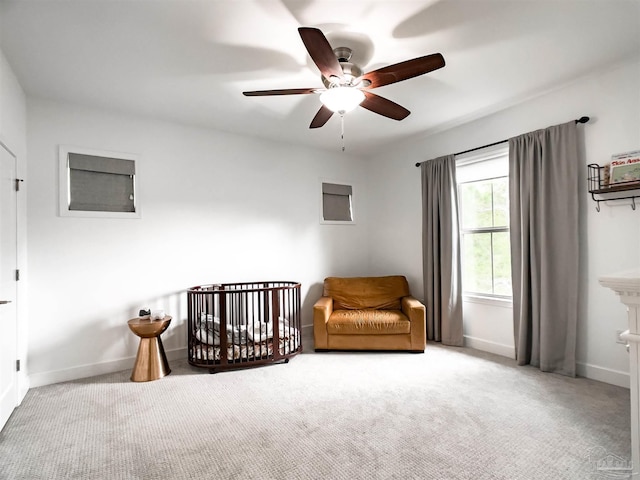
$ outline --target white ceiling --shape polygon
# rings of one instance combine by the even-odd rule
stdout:
[[[404,121],[394,121],[359,108],[345,116],[346,149],[352,154],[365,155],[404,138],[431,133],[502,109],[586,75],[603,70],[640,55],[640,0],[425,0],[421,1],[215,0],[63,0],[0,0],[0,46],[28,96],[59,100],[304,145],[340,151],[340,119],[336,114],[323,128],[310,130],[308,126],[320,105],[317,95],[245,97],[241,91],[283,88],[322,87],[318,70],[309,58],[296,29],[301,26],[320,27],[332,43],[338,37],[350,42],[356,59],[371,59],[362,67],[366,71],[438,51],[443,54],[447,66],[432,73],[376,89],[376,93],[408,108],[412,113]]]

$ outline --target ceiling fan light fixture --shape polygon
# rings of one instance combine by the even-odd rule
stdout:
[[[344,114],[360,105],[372,112],[394,120],[404,120],[411,112],[398,104],[371,92],[370,89],[376,88],[410,79],[444,67],[446,62],[440,53],[426,55],[383,67],[363,74],[361,68],[352,62],[352,50],[348,47],[340,47],[333,49],[323,32],[317,28],[307,27],[299,27],[298,31],[309,56],[318,69],[325,89],[307,88],[292,88],[241,92],[246,96],[296,95],[320,93],[321,106],[309,126],[312,129],[322,127],[336,112],[344,122]],[[358,43],[358,36],[347,35],[343,40]],[[374,47],[369,43],[365,45],[365,50]]]
[[[336,113],[343,114],[353,110],[363,102],[365,98],[365,94],[359,89],[351,87],[338,86],[324,91],[320,96],[320,101],[330,110]]]

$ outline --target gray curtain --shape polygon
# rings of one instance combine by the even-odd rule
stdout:
[[[460,260],[460,244],[457,203],[457,187],[455,173],[455,157],[450,155],[421,163],[423,224],[423,275],[427,324],[427,340],[440,341],[445,345],[463,346],[461,269]]]
[[[509,140],[510,235],[511,243],[513,293],[514,328],[517,364],[521,365],[530,364],[543,371],[575,376],[575,355],[578,306],[579,240],[578,236],[579,202],[578,194],[579,172],[578,138],[576,124],[572,122],[518,136]]]

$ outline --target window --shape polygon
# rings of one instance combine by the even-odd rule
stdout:
[[[65,216],[78,216],[136,218],[140,217],[136,191],[136,155],[118,154],[100,151],[60,146],[60,215]]]
[[[508,159],[505,147],[463,159],[457,159],[458,199],[459,203],[462,256],[462,270],[463,290],[466,295],[505,297],[512,297],[509,228],[508,179]]]
[[[353,223],[352,186],[350,185],[322,182],[321,199],[321,223]]]

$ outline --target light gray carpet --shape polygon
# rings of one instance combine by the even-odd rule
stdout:
[[[604,479],[593,463],[596,455],[610,454],[630,460],[629,390],[593,381],[542,373],[532,367],[516,367],[511,360],[471,350],[429,344],[425,354],[395,353],[303,353],[286,364],[213,374],[189,366],[185,361],[172,363],[173,374],[158,381],[132,384],[129,371],[31,389],[0,435],[0,479],[296,479]]]

